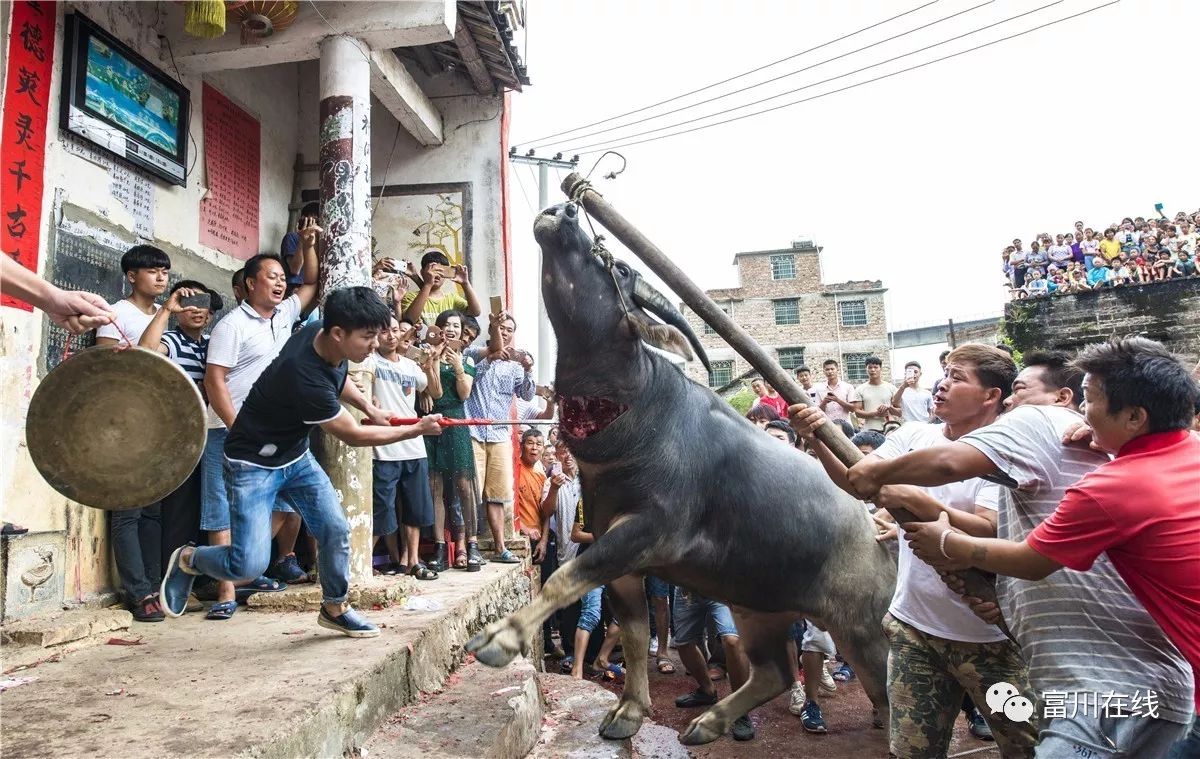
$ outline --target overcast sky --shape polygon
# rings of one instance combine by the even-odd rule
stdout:
[[[736,286],[734,252],[784,247],[805,235],[821,244],[826,282],[881,278],[888,289],[891,328],[1000,312],[1004,299],[998,253],[1012,237],[1069,231],[1077,218],[1097,227],[1126,215],[1150,215],[1158,201],[1170,212],[1200,207],[1196,89],[1200,3],[1178,0],[1123,0],[1115,5],[947,61],[759,116],[621,150],[630,165],[615,182],[597,178],[620,164],[610,156],[592,178],[608,199],[704,288]],[[813,47],[928,2],[855,0],[771,2],[529,0],[526,57],[533,85],[513,96],[512,143],[523,151],[529,141],[654,103]],[[938,0],[922,10],[702,94],[578,133],[614,126],[787,73],[984,3],[983,7],[878,46],[717,102],[594,137],[565,136],[537,153],[550,154],[681,122],[852,71],[1044,5],[1053,0]],[[692,126],[811,96],[987,42],[1103,4],[1106,0],[1064,0],[1044,10],[888,64]],[[530,168],[514,165],[511,194],[517,297],[537,286],[531,225],[538,191]],[[590,153],[579,164],[586,173],[600,154]],[[563,198],[552,171],[551,203]],[[518,303],[518,315],[533,318],[527,302]]]

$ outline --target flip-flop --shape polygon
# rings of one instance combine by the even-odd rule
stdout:
[[[625,676],[625,671],[619,664],[613,663],[609,663],[603,668],[597,667],[596,670],[601,679],[608,681],[614,681]]]
[[[672,674],[676,672],[676,670],[673,664],[670,660],[663,657],[658,657],[657,662],[657,668],[660,673],[665,674]]]
[[[237,610],[238,605],[236,600],[232,601],[224,601],[213,604],[205,616],[205,619],[212,620],[227,620],[231,618]]]

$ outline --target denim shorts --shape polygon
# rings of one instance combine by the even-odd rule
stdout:
[[[645,585],[650,598],[669,598],[670,586],[666,581],[650,575],[645,575]]]
[[[679,644],[698,643],[704,638],[706,616],[711,614],[718,637],[734,636],[738,635],[729,606],[693,593],[686,595],[680,587],[676,586],[674,612],[675,642]]]
[[[208,429],[206,443],[201,462],[201,505],[200,528],[206,531],[230,531],[231,518],[224,473],[224,444],[229,432],[225,427]],[[283,494],[275,500],[272,510],[278,512],[295,512],[287,494]]]
[[[373,460],[373,505],[374,521],[373,534],[377,536],[392,534],[398,530],[397,511],[401,511],[401,520],[406,526],[421,527],[432,525],[434,521],[434,510],[429,482],[427,458],[402,461]]]

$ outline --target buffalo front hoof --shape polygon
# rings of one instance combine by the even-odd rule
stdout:
[[[679,736],[680,743],[684,745],[701,745],[715,741],[724,734],[724,730],[716,729],[713,725],[714,719],[705,719],[706,715],[702,715],[693,721]]]
[[[513,626],[505,620],[490,625],[468,642],[465,650],[474,654],[477,660],[491,667],[500,668],[510,663],[522,650],[521,638]]]
[[[599,733],[603,738],[611,740],[621,740],[632,737],[639,731],[644,719],[644,711],[631,701],[621,701],[607,713],[600,724]]]

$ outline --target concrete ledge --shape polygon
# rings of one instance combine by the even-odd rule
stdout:
[[[44,647],[59,645],[117,630],[127,630],[134,621],[130,612],[120,609],[88,609],[69,611],[12,622],[0,627],[0,638],[6,644],[26,645]]]
[[[370,759],[423,759],[427,757],[485,757],[489,759],[519,759],[527,755],[538,739],[543,719],[543,698],[538,686],[537,673],[527,659],[518,659],[504,669],[493,669],[472,661],[455,674],[443,692],[404,709],[390,718],[361,748],[359,754]]]
[[[339,756],[362,744],[385,718],[426,691],[440,687],[462,660],[464,643],[485,624],[529,601],[530,582],[521,565],[488,564],[478,573],[446,571],[437,581],[422,583],[420,597],[438,602],[438,611],[408,611],[398,604],[364,614],[383,629],[377,639],[350,639],[317,626],[315,611],[267,613],[242,608],[230,621],[214,622],[195,614],[157,624],[135,624],[142,646],[95,646],[22,672],[38,680],[0,694],[0,737],[5,757],[141,756],[269,757]]]
[[[368,610],[378,607],[385,607],[402,602],[408,596],[417,594],[417,580],[407,577],[390,577],[386,579],[375,578],[369,583],[350,586],[349,601],[356,608]],[[285,590],[273,593],[257,593],[249,597],[246,604],[250,608],[263,611],[318,611],[323,597],[321,586],[317,582],[290,586]]]

